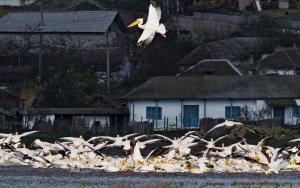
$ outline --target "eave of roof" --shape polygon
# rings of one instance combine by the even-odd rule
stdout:
[[[37,30],[41,21],[41,16],[40,12],[12,12],[5,16],[0,19],[0,33],[26,33],[30,32],[37,33],[41,32],[46,33],[102,33],[106,32],[119,13],[116,11],[77,11],[76,13],[73,11],[62,11],[58,12],[43,12],[44,25],[42,30],[40,31]]]
[[[190,76],[181,77],[171,76],[167,77],[156,77],[146,82],[128,93],[125,96],[121,97],[128,100],[149,99],[157,99],[155,100],[164,99],[281,99],[300,98],[300,76],[226,76],[204,76],[200,77]]]
[[[19,110],[19,113],[24,115],[28,114],[35,115],[127,115],[130,113],[129,112],[128,108],[124,107],[122,108],[45,108],[35,109],[35,108],[24,110]]]
[[[270,99],[266,100],[267,105],[270,106],[297,106],[297,104],[295,100],[296,99]]]

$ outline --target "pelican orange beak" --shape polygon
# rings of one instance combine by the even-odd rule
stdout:
[[[138,25],[140,22],[140,20],[137,20],[135,21],[126,27],[128,28]]]
[[[256,156],[253,158],[254,160],[259,162],[260,161],[260,157],[258,156]]]
[[[290,164],[296,166],[297,164],[295,159],[292,159],[290,162]]]

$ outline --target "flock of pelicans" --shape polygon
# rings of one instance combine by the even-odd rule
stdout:
[[[216,172],[263,172],[267,174],[279,173],[279,171],[296,171],[300,170],[300,151],[298,146],[287,146],[283,148],[276,148],[266,145],[266,141],[271,137],[264,138],[255,145],[247,144],[246,139],[238,136],[237,132],[220,137],[215,140],[207,138],[212,131],[216,129],[225,128],[229,130],[245,128],[243,124],[231,121],[226,121],[217,125],[203,135],[195,131],[191,131],[179,138],[171,139],[165,136],[157,134],[149,135],[130,134],[125,136],[110,137],[108,136],[98,136],[85,140],[81,137],[64,137],[54,141],[53,143],[45,142],[37,139],[27,148],[21,139],[29,135],[42,133],[38,131],[32,131],[21,134],[8,134],[0,133],[0,164],[11,164],[30,165],[35,168],[58,168],[69,169],[72,171],[79,171],[82,169],[99,169],[111,172],[127,171],[142,172],[186,172],[193,173]],[[226,146],[220,140],[233,135],[240,139],[239,142]],[[124,154],[120,155],[109,155],[104,151],[108,148],[114,148],[110,150],[119,150]],[[288,142],[288,145],[299,142],[300,138]],[[191,148],[198,150],[200,152],[191,152]],[[141,154],[148,151],[145,156]],[[147,146],[148,150],[143,150]]]

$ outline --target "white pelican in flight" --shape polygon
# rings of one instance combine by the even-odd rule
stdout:
[[[149,9],[147,21],[144,25],[143,23],[143,19],[141,18],[138,19],[134,22],[129,25],[128,24],[128,28],[138,25],[139,28],[143,30],[143,32],[139,39],[138,38],[137,46],[141,48],[145,48],[153,39],[155,35],[155,33],[159,33],[161,36],[166,37],[166,35],[165,35],[167,31],[164,25],[159,23],[161,18],[161,8],[159,7],[154,7],[153,4],[150,4]]]

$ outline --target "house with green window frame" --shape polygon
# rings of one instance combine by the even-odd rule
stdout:
[[[123,98],[127,100],[127,104],[130,112],[130,122],[139,121],[153,121],[156,129],[162,128],[167,117],[169,126],[177,122],[178,128],[199,127],[202,118],[222,118],[230,120],[236,120],[241,117],[254,121],[259,119],[274,118],[278,118],[285,124],[294,125],[300,123],[300,76],[179,76],[161,76],[153,78],[126,94]]]

